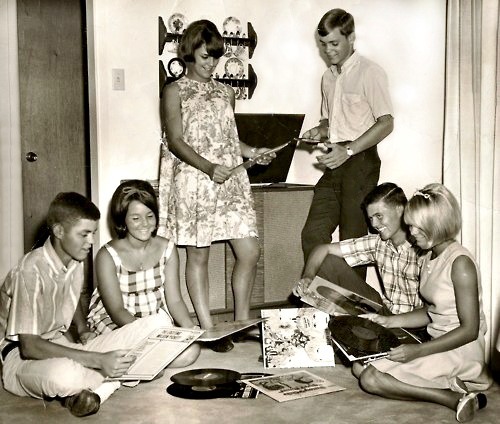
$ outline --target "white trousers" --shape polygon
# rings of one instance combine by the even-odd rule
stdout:
[[[71,396],[85,389],[94,390],[102,385],[105,377],[96,370],[88,368],[70,358],[55,358],[40,360],[25,360],[20,357],[19,347],[14,349],[8,355],[3,364],[2,378],[4,389],[18,396],[29,396],[40,399],[46,397],[50,398]],[[130,349],[155,329],[161,327],[172,327],[172,322],[166,314],[156,314],[138,319],[133,322],[106,334],[99,335],[84,345],[71,342],[64,336],[51,340],[54,343],[80,350],[99,352],[106,352],[121,349]]]

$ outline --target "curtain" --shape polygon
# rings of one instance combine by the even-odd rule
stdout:
[[[19,113],[19,99],[17,41],[17,17],[16,0],[0,1],[0,141],[0,286],[3,282],[4,278],[12,266],[16,264],[23,254],[22,199],[21,148]]]
[[[446,85],[443,167],[443,182],[458,197],[462,210],[463,222],[461,241],[475,256],[479,264],[483,291],[483,304],[488,323],[487,356],[493,355],[494,361],[499,329],[500,303],[500,148],[500,100],[499,80],[500,74],[499,35],[499,0],[449,0],[447,6]]]

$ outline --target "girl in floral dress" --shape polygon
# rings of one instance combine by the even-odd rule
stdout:
[[[213,22],[201,20],[190,24],[182,36],[179,46],[179,56],[187,65],[187,74],[164,88],[161,101],[162,123],[169,147],[162,146],[160,178],[160,224],[159,233],[187,248],[186,277],[187,287],[199,321],[202,328],[209,328],[213,326],[209,308],[209,291],[208,262],[211,242],[227,240],[231,245],[236,258],[232,276],[235,317],[236,321],[249,319],[250,298],[260,252],[252,194],[248,177],[245,171],[234,172],[233,168],[242,163],[243,157],[252,158],[269,150],[265,148],[252,148],[239,140],[234,115],[235,96],[233,88],[214,80],[211,76],[224,50],[223,39]],[[224,352],[232,349],[232,342],[227,338],[209,345],[213,350]],[[270,153],[257,163],[266,164],[276,155]]]

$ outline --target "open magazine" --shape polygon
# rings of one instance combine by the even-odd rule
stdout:
[[[385,328],[364,318],[358,316],[370,313],[381,313],[383,305],[316,275],[311,283],[306,294],[301,295],[302,301],[332,316],[329,323],[330,336],[334,345],[349,362],[361,360],[365,362],[385,357],[390,348],[409,343],[421,343],[421,338],[414,332],[401,328]]]
[[[151,380],[171,362],[204,333],[204,330],[183,328],[179,327],[162,327],[155,330],[148,336],[142,340],[132,349],[128,352],[127,356],[135,356],[136,360],[130,367],[125,374],[117,378],[110,378],[110,380]]]
[[[330,316],[326,313],[315,308],[297,308],[267,309],[261,310],[261,316],[267,318],[262,327],[262,342],[264,368],[297,368],[331,366],[335,366],[334,352],[329,339],[328,323]]]

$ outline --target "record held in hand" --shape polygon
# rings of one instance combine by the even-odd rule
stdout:
[[[355,351],[356,354],[371,354],[388,352],[391,348],[399,346],[401,344],[396,335],[382,326],[367,319],[356,316],[335,316],[330,319],[329,325],[329,329],[333,338],[347,347]]]
[[[241,376],[241,374],[233,370],[213,368],[207,368],[205,369],[197,369],[189,370],[175,374],[171,378],[172,382],[187,386],[210,387],[236,382]]]

